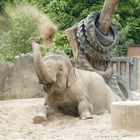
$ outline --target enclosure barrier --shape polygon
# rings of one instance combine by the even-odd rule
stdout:
[[[113,73],[116,74],[120,75],[123,80],[124,80],[130,89],[135,91],[136,90],[140,90],[140,57],[115,57],[113,58],[112,58],[111,62]]]

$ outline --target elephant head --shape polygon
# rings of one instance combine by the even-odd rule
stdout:
[[[36,72],[40,83],[44,85],[44,88],[46,92],[50,94],[50,93],[57,92],[55,93],[60,93],[65,91],[66,87],[70,87],[75,78],[74,68],[73,67],[69,59],[66,54],[62,52],[58,52],[48,53],[48,55],[43,58],[42,57],[40,51],[40,49],[39,44],[38,44],[33,40],[32,39],[32,43],[34,58],[34,63]]]

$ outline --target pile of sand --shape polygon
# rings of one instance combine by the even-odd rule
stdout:
[[[111,122],[110,115],[109,113],[105,113],[99,116],[95,115],[93,120],[81,120],[77,118],[56,113],[56,114],[49,116],[47,121],[42,123],[43,124],[33,124],[32,119],[35,114],[36,114],[38,106],[43,104],[45,99],[41,99],[37,98],[35,99],[23,99],[4,101],[0,101],[0,140],[54,140],[140,140],[140,132],[130,132],[123,130],[112,130],[111,127]]]

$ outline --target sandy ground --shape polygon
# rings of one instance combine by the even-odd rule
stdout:
[[[55,114],[50,116],[47,121],[46,121],[41,124],[33,124],[32,119],[35,114],[36,114],[38,106],[43,104],[44,103],[44,99],[17,99],[19,100],[0,101],[0,140],[140,140],[140,132],[131,132],[123,130],[112,130],[111,125],[111,117],[109,113],[105,113],[99,116],[95,115],[94,119],[88,120],[81,120],[78,118],[73,117],[69,116],[65,116],[61,114]]]

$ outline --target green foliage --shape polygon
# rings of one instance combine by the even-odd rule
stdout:
[[[18,55],[32,51],[31,45],[28,40],[32,36],[36,36],[38,32],[37,29],[38,26],[37,25],[38,23],[37,18],[31,15],[30,12],[25,12],[22,10],[20,10],[19,8],[11,11],[11,9],[9,10],[10,12],[9,17],[10,15],[11,22],[11,26],[10,26],[8,31],[6,30],[1,30],[0,35],[0,49],[1,51],[0,56],[0,60],[6,60],[10,61],[13,60],[16,55]],[[71,50],[69,47],[65,32],[61,31],[60,32],[56,34],[55,39],[54,37],[55,47],[52,49],[60,50],[62,50],[65,51],[71,58],[72,54]],[[42,49],[42,53],[44,54],[49,50],[44,49]]]
[[[35,36],[33,35],[36,34],[37,28],[36,30],[37,24],[36,20],[29,15],[25,14],[18,10],[13,10],[10,12],[11,22],[11,26],[9,30],[5,32],[3,30],[0,34],[0,45],[1,43],[0,50],[1,48],[0,58],[1,60],[5,59],[7,60],[11,60],[17,55],[19,55],[23,53],[30,52],[31,50],[31,46],[28,41],[31,36]]]
[[[127,54],[127,48],[131,47],[135,44],[140,44],[140,12],[140,1],[138,0],[127,0],[129,1],[121,0],[115,17],[115,22],[118,28],[119,32],[119,42],[117,48],[117,55],[120,56],[124,55],[123,56]]]
[[[67,40],[66,33],[64,31],[60,31],[62,32],[57,33],[54,39],[55,45],[54,49],[52,50],[60,50],[65,51],[68,56],[71,57],[72,57],[72,53],[71,49]]]
[[[116,55],[119,56],[126,56],[127,54],[127,49],[133,45],[134,44],[134,40],[130,38],[128,39],[127,35],[129,34],[129,28],[127,25],[126,28],[121,28],[123,29],[119,32],[118,39],[119,43],[117,45],[117,50]]]

